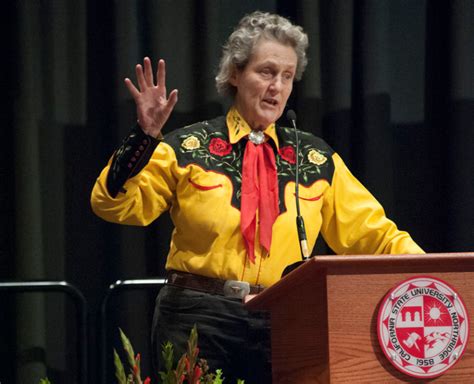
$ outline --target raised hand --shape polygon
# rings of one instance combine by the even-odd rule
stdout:
[[[143,68],[141,64],[136,64],[136,74],[138,85],[138,90],[128,77],[124,81],[128,89],[136,104],[137,111],[138,123],[143,131],[147,134],[154,137],[160,136],[161,130],[168,119],[178,99],[178,90],[174,89],[167,99],[166,84],[165,60],[159,59],[156,76],[157,82],[155,86],[152,69],[151,60],[145,56]]]

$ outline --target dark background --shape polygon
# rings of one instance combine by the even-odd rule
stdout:
[[[97,368],[97,314],[108,285],[117,280],[162,276],[171,227],[167,216],[160,218],[148,228],[123,227],[103,222],[92,214],[89,204],[90,191],[99,171],[135,121],[134,106],[123,84],[123,77],[134,77],[134,65],[147,55],[155,62],[160,58],[167,60],[168,89],[179,88],[180,99],[166,130],[225,113],[227,104],[216,95],[214,79],[222,45],[241,16],[257,9],[276,12],[303,26],[310,40],[308,69],[295,89],[289,103],[298,115],[299,127],[324,137],[342,156],[353,172],[383,204],[388,215],[403,229],[408,231],[427,252],[454,252],[473,251],[474,175],[474,80],[474,2],[470,0],[434,1],[427,0],[241,1],[176,1],[18,0],[2,4],[2,45],[0,187],[0,280],[44,279],[69,281],[83,292],[89,304],[91,330],[88,341],[91,371]],[[0,383],[33,383],[47,374],[54,383],[71,383],[76,380],[74,307],[59,294],[11,296],[0,292]],[[154,293],[132,292],[111,300],[109,344],[117,344],[116,326],[121,325],[142,355],[149,355],[147,344]],[[329,252],[320,244],[316,252]],[[146,357],[144,371],[151,373]]]

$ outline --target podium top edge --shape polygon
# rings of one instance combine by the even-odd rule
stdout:
[[[264,307],[266,302],[278,296],[284,287],[292,287],[301,285],[315,278],[315,276],[340,274],[392,273],[396,272],[413,273],[422,270],[429,272],[433,270],[460,271],[474,271],[474,252],[460,252],[458,253],[435,253],[395,255],[339,255],[315,256],[307,260],[300,266],[278,281],[271,287],[262,292],[245,304],[248,309],[256,309]]]
[[[407,263],[414,264],[423,264],[428,261],[445,262],[449,263],[451,262],[468,263],[474,261],[474,252],[462,252],[457,253],[437,253],[415,254],[380,255],[341,255],[319,256],[315,256],[308,260],[308,262],[316,263],[320,266],[331,266],[335,264],[345,265],[356,264],[371,264],[375,265],[383,263],[394,264],[394,265]]]

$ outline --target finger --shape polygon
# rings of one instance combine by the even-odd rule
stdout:
[[[125,78],[124,81],[127,88],[130,94],[133,98],[135,100],[136,100],[140,93],[133,83],[129,78]]]
[[[178,91],[179,90],[175,89],[170,93],[168,100],[168,101],[165,107],[165,115],[168,117],[171,113],[178,100]]]
[[[145,57],[144,60],[144,71],[145,79],[147,86],[151,87],[154,86],[152,69],[151,60],[148,58],[150,57]]]
[[[137,64],[135,70],[136,68],[136,75],[139,88],[142,91],[146,89],[146,83],[144,75],[142,66],[139,64]]]
[[[165,61],[162,59],[160,59],[158,64],[157,73],[157,85],[160,87],[165,87],[166,71],[165,65]]]

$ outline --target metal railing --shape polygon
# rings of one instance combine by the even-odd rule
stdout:
[[[83,294],[76,287],[65,281],[36,281],[14,281],[0,282],[0,292],[12,292],[16,293],[33,292],[62,292],[71,297],[76,304],[77,314],[77,327],[78,331],[77,348],[79,363],[78,367],[79,373],[79,382],[83,384],[88,384],[88,376],[87,333],[87,303]]]
[[[147,290],[159,288],[160,290],[166,283],[166,279],[162,278],[156,279],[146,279],[124,280],[118,280],[114,283],[110,285],[102,301],[100,311],[99,351],[100,355],[100,363],[99,367],[100,375],[100,383],[107,384],[107,363],[106,359],[107,355],[107,336],[108,332],[107,321],[107,305],[111,296],[121,291],[138,290]]]

